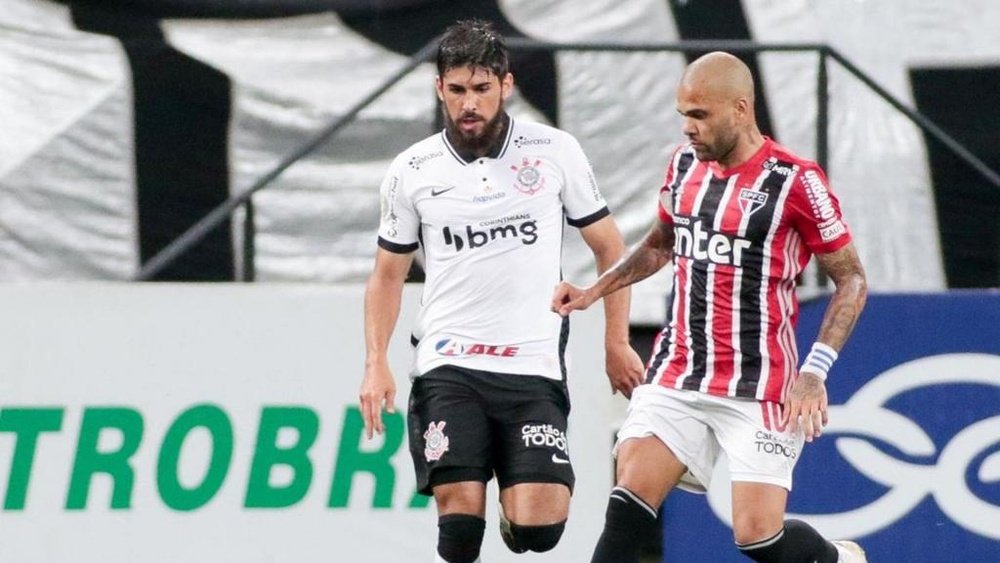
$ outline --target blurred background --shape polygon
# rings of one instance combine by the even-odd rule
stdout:
[[[430,561],[434,511],[385,480],[410,472],[405,444],[362,445],[352,431],[363,358],[359,293],[375,256],[379,181],[396,153],[441,128],[428,46],[454,20],[475,16],[493,20],[510,40],[517,93],[507,105],[513,116],[557,125],[580,139],[628,243],[636,243],[652,223],[668,152],[682,139],[673,92],[685,64],[705,51],[726,47],[746,60],[757,77],[757,116],[764,133],[825,167],[866,267],[872,300],[830,383],[831,402],[841,415],[824,441],[800,461],[791,510],[832,534],[861,538],[875,561],[1000,561],[1000,119],[1000,4],[989,0],[623,0],[1,0],[0,37],[0,316],[0,485],[6,496],[0,559],[14,561],[177,561],[320,561],[340,545],[351,561]],[[578,561],[595,543],[611,478],[608,451],[625,402],[606,397],[599,353],[580,343],[573,405],[592,413],[597,440],[577,432],[577,472],[593,474],[592,489],[577,490],[573,518],[582,521],[549,560]],[[650,539],[650,561],[740,561],[730,544],[724,487],[706,498],[675,494],[663,509],[664,537]],[[671,278],[666,270],[634,288],[633,340],[644,356],[664,316]],[[830,286],[812,268],[801,279],[800,348],[812,341]],[[564,256],[565,277],[585,282],[594,277],[591,254],[571,233]],[[407,345],[395,343],[398,380],[409,370]],[[379,545],[385,524],[414,531]],[[410,310],[419,298],[420,265],[411,272]],[[483,560],[509,558],[496,540]],[[86,537],[104,538],[97,548],[81,548]],[[200,537],[185,549],[173,537]],[[583,335],[600,319],[582,317]]]

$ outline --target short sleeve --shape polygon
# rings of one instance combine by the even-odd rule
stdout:
[[[391,166],[380,187],[380,203],[381,213],[378,243],[381,248],[396,253],[409,253],[415,251],[419,245],[418,239],[420,224],[419,218],[411,201],[405,192],[403,182],[404,178],[403,167],[399,165],[400,161],[398,158]]]
[[[595,176],[583,150],[576,139],[567,133],[564,138],[565,147],[562,153],[562,166],[565,177],[565,183],[562,195],[562,200],[568,223],[576,228],[582,228],[608,215],[609,211],[605,200],[599,189]]]
[[[822,170],[814,164],[808,164],[801,167],[790,192],[788,202],[792,215],[793,225],[812,253],[825,253],[832,252],[848,244],[852,237],[842,215],[839,201],[830,188],[828,180]]]

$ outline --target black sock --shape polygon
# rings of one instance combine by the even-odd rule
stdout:
[[[594,552],[591,563],[629,563],[638,562],[643,539],[653,532],[657,523],[656,511],[631,491],[621,487],[615,487],[611,492],[606,513],[605,526]]]
[[[836,548],[822,537],[817,531],[804,522],[797,520],[787,520],[783,529],[773,537],[751,544],[737,546],[745,555],[760,563],[837,563],[838,555]]]
[[[485,526],[485,520],[477,516],[466,514],[449,514],[439,517],[439,529],[437,551],[440,556],[450,563],[472,563],[479,557]]]

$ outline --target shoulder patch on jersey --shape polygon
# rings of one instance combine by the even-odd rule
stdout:
[[[818,174],[815,170],[808,170],[800,177],[805,190],[814,216],[819,223],[818,226],[822,242],[830,242],[846,232],[846,228],[837,215],[836,210],[830,197],[828,189]]]

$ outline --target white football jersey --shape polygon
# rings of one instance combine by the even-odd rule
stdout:
[[[382,212],[379,230],[379,247],[403,254],[423,246],[426,278],[417,323],[411,335],[416,348],[413,376],[417,376],[446,363],[477,370],[565,378],[563,355],[569,330],[563,319],[549,309],[553,289],[561,279],[561,257],[564,221],[581,228],[607,216],[608,210],[588,162],[577,140],[568,133],[546,125],[510,119],[502,146],[492,155],[467,162],[461,158],[442,132],[412,145],[394,160],[381,186]]]

